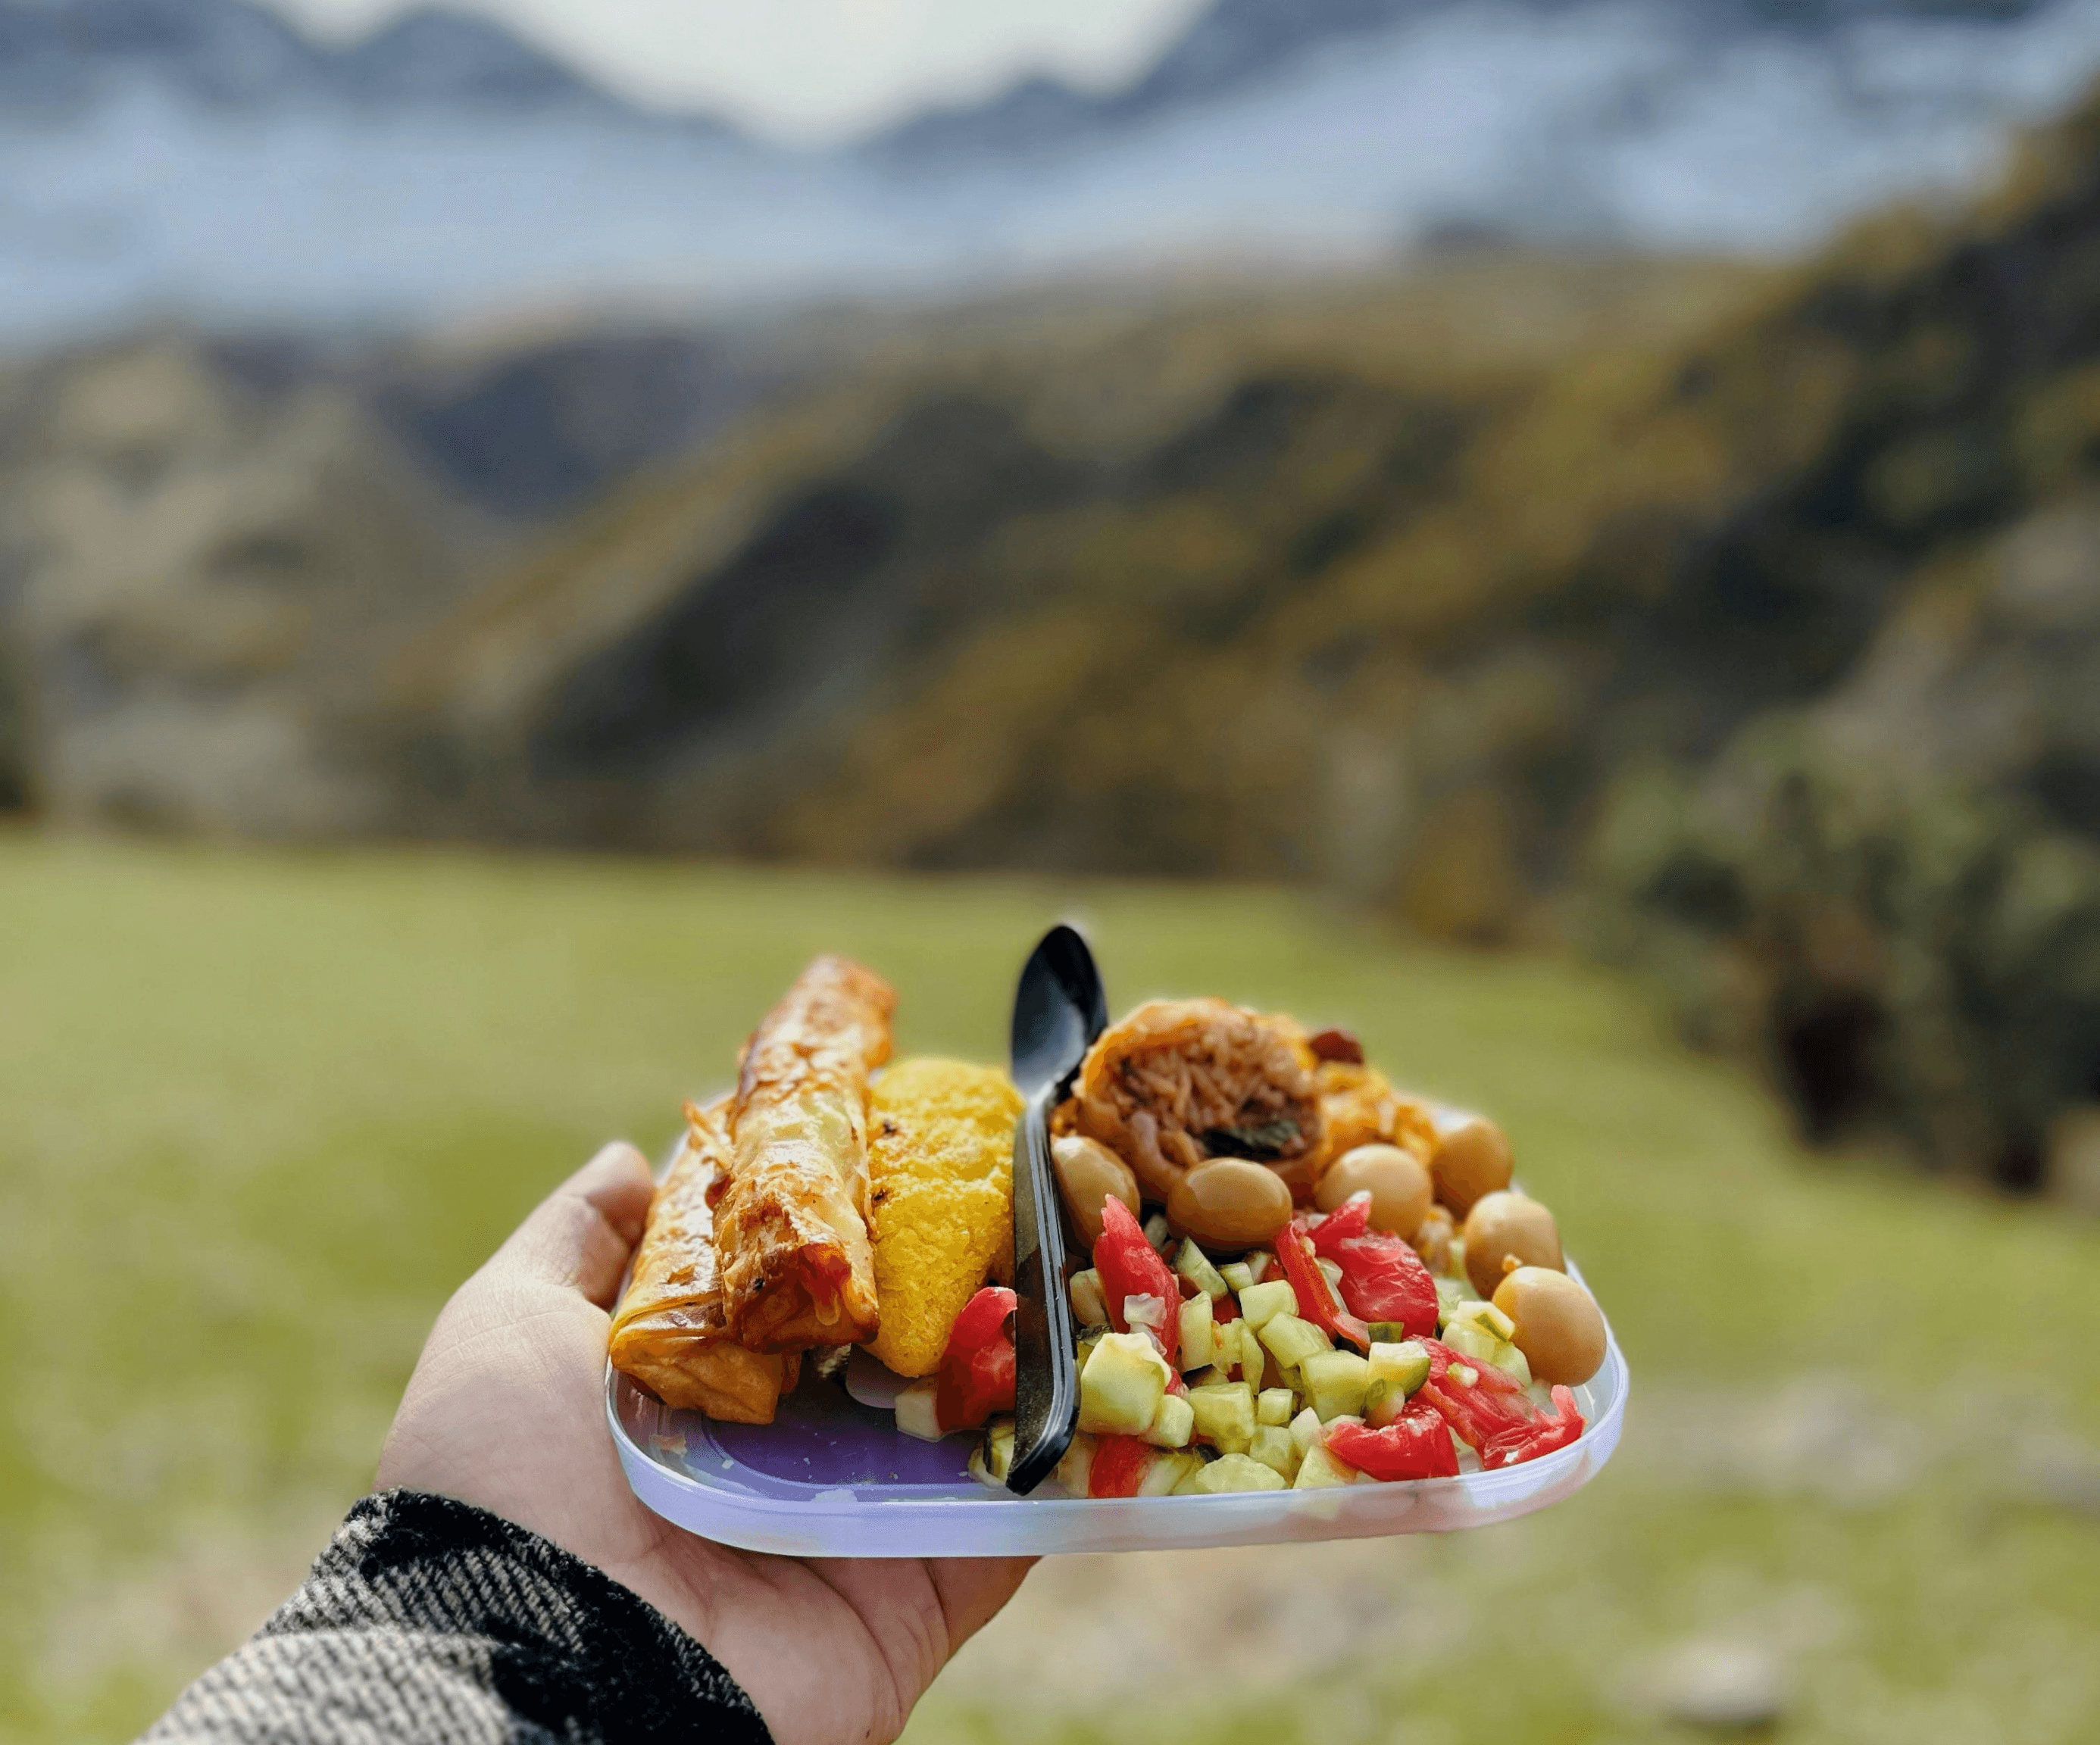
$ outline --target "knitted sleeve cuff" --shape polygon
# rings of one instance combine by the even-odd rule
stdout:
[[[168,1741],[421,1740],[436,1745],[512,1740],[768,1742],[770,1735],[747,1695],[704,1648],[630,1591],[544,1538],[474,1506],[431,1494],[395,1491],[366,1498],[355,1506],[301,1587],[246,1646],[201,1678],[146,1737],[161,1745]]]

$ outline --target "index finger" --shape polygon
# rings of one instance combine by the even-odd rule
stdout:
[[[654,1184],[648,1164],[634,1146],[622,1142],[608,1144],[532,1211],[498,1251],[492,1265],[518,1270],[540,1281],[573,1287],[602,1309],[610,1307],[622,1272],[642,1232]]]

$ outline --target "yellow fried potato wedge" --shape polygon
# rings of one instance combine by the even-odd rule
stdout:
[[[894,1064],[871,1088],[870,1111],[870,1205],[880,1329],[869,1349],[900,1376],[922,1377],[938,1368],[955,1317],[1002,1262],[1009,1276],[1012,1265],[1012,1152],[1022,1101],[1001,1070],[948,1060],[921,1057]]]

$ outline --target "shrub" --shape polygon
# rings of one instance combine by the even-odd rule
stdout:
[[[2100,858],[2089,844],[2017,806],[1939,783],[1903,781],[1835,749],[1802,722],[1771,719],[1747,729],[1703,776],[1651,769],[1617,783],[1588,848],[1586,913],[1596,949],[1661,980],[1688,1034],[1700,1042],[1754,1054],[1783,1086],[1811,1139],[1893,1129],[1930,1167],[1970,1170],[2021,1189],[2040,1185],[2046,1171],[2043,1139],[2058,1115],[2100,1096]]]

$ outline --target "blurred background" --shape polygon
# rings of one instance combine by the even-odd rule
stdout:
[[[430,1317],[519,1214],[609,1132],[656,1148],[810,951],[856,951],[900,985],[903,1045],[996,1058],[1018,961],[1047,918],[1090,919],[1115,1001],[1209,990],[1355,1029],[1395,1078],[1495,1113],[1614,1320],[1637,1378],[1624,1451],[1597,1485],[1545,1516],[1457,1539],[1054,1562],[942,1681],[911,1727],[913,1745],[1202,1734],[1233,1742],[2087,1740],[2100,1721],[2100,0],[0,0],[0,1738],[126,1739],[286,1593],[369,1470]]]

